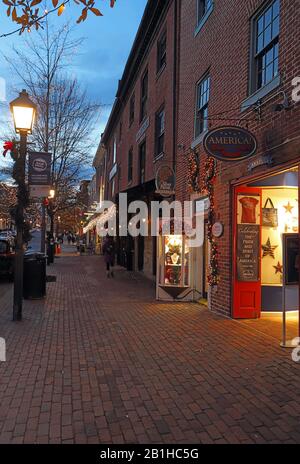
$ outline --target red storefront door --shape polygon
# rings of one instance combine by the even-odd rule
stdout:
[[[234,259],[233,263],[234,273],[233,282],[234,286],[233,291],[233,318],[259,318],[261,311],[261,208],[261,189],[243,186],[235,188],[234,197],[234,234],[233,255]]]

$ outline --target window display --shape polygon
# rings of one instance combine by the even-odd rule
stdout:
[[[282,265],[283,261],[282,242],[282,234],[287,233],[293,233],[298,232],[298,189],[293,187],[275,187],[271,188],[262,188],[262,197],[263,205],[272,206],[272,210],[268,215],[268,219],[271,220],[271,215],[274,221],[270,221],[268,226],[264,218],[266,215],[263,208],[262,219],[263,217],[262,230],[262,273],[261,284],[271,286],[282,285]],[[277,221],[274,220],[276,215]],[[270,210],[271,208],[266,208]]]
[[[162,237],[164,243],[163,247],[164,251],[164,270],[160,284],[177,286],[180,285],[188,285],[188,273],[189,255],[189,251],[188,247],[185,247],[184,241],[184,237],[180,235],[170,235]]]

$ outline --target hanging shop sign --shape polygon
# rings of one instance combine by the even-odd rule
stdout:
[[[259,258],[260,252],[259,243],[260,225],[239,224],[237,227],[237,280],[243,282],[254,282],[259,280]]]
[[[217,222],[213,224],[212,229],[212,233],[215,238],[221,238],[224,232],[224,226],[221,222]]]
[[[33,185],[44,186],[50,185],[51,181],[51,153],[31,152],[29,154],[29,160],[28,175],[29,185]]]
[[[168,197],[175,194],[175,174],[174,169],[167,165],[163,165],[158,168],[158,169],[156,173],[156,193],[157,193],[164,197]]]
[[[254,155],[257,149],[257,142],[255,137],[247,130],[241,127],[225,126],[210,130],[204,138],[203,143],[204,149],[208,155],[222,161],[236,161],[246,159]]]
[[[262,155],[253,161],[249,163],[248,168],[247,168],[249,172],[253,171],[256,168],[264,165],[271,166],[274,162],[273,157],[270,155]]]

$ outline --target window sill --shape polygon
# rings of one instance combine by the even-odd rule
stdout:
[[[211,7],[210,7],[202,18],[198,25],[196,27],[194,33],[194,37],[196,37],[201,30],[211,14],[214,8],[214,3],[212,3]]]
[[[191,145],[191,149],[194,149],[195,148],[202,143],[204,138],[208,131],[209,130],[206,130],[202,132],[198,137],[194,139]]]
[[[241,108],[241,112],[245,111],[255,104],[274,90],[280,85],[281,81],[280,75],[278,74],[275,78],[263,87],[251,95],[245,100],[242,103]]]
[[[153,163],[155,163],[164,157],[165,153],[163,152],[158,155],[154,157]]]
[[[163,73],[166,68],[166,62],[157,72],[156,77],[156,81],[158,81],[160,77]]]

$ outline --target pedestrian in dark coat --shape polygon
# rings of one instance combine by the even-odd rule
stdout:
[[[102,249],[103,251],[104,256],[104,260],[106,264],[107,277],[114,277],[113,269],[115,260],[115,245],[114,238],[110,236],[107,236],[104,241]]]

